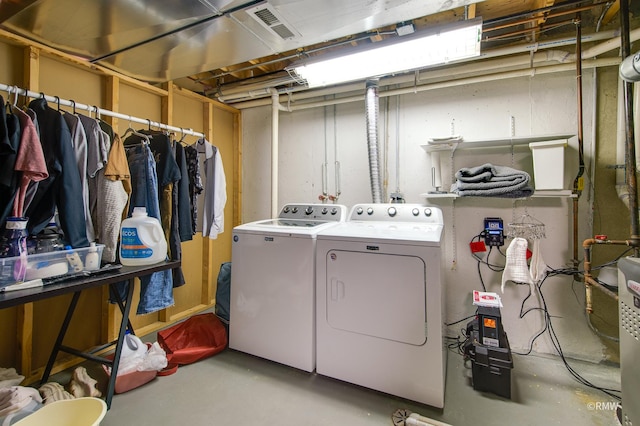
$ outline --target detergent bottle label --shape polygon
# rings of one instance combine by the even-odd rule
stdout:
[[[143,259],[153,256],[153,249],[143,244],[139,237],[137,228],[133,227],[123,227],[121,231],[121,247],[120,255],[124,258],[132,258]]]

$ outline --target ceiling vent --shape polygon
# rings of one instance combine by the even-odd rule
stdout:
[[[255,20],[272,33],[285,40],[291,39],[301,35],[296,31],[286,22],[275,8],[269,4],[265,3],[258,6],[246,9],[246,12]]]

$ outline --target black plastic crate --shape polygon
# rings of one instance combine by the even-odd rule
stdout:
[[[504,347],[494,347],[477,344],[477,335],[474,343],[468,350],[468,355],[472,362],[472,376],[473,388],[478,391],[489,392],[510,399],[511,397],[511,371],[513,368],[513,360],[506,333],[502,333],[501,344],[504,342]]]

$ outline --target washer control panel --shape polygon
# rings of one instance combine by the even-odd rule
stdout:
[[[282,219],[293,219],[337,221],[345,221],[347,216],[347,210],[346,206],[337,204],[287,204],[282,209],[278,217]]]
[[[382,221],[405,222],[414,222],[443,224],[443,218],[442,212],[438,207],[415,204],[406,204],[374,203],[372,204],[357,204],[352,208],[349,216],[349,220],[354,221]]]

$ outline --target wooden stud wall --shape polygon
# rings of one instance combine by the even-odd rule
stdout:
[[[0,43],[9,46],[8,50],[21,49],[23,62],[12,65],[12,69],[22,68],[22,82],[11,75],[0,75],[0,82],[39,92],[42,73],[49,71],[41,68],[43,57],[99,76],[103,101],[98,107],[113,111],[121,111],[120,98],[123,85],[129,90],[141,91],[159,99],[159,111],[155,111],[163,123],[179,127],[191,128],[205,134],[208,140],[215,144],[223,155],[227,185],[227,196],[230,215],[225,219],[225,231],[214,241],[196,234],[193,241],[188,242],[191,252],[202,253],[201,259],[183,258],[183,269],[188,270],[191,276],[197,276],[197,283],[174,290],[174,297],[182,301],[179,308],[174,307],[142,317],[132,316],[131,320],[138,335],[145,335],[213,306],[215,302],[215,292],[217,273],[221,263],[231,260],[231,229],[239,222],[240,146],[240,111],[197,94],[177,87],[169,81],[161,87],[156,87],[120,74],[98,65],[88,63],[71,56],[4,31],[0,30]],[[43,353],[34,358],[34,331],[42,332],[42,326],[39,322],[49,308],[55,306],[56,310],[66,310],[67,299],[61,297],[28,304],[0,311],[0,320],[8,318],[0,323],[0,361],[14,365],[0,365],[5,368],[13,367],[26,377],[28,383],[38,380],[45,365],[36,360],[43,358]],[[81,297],[80,304],[99,298],[98,329],[82,331],[94,335],[96,344],[112,341],[116,336],[121,314],[115,305],[108,303],[108,288],[104,287],[94,294]],[[181,102],[201,103],[203,114],[199,117],[188,117],[188,123],[175,122],[176,112],[182,107]],[[82,360],[60,355],[53,372],[69,367]],[[113,117],[105,116],[104,120],[110,124],[116,132],[122,134],[129,124]],[[73,346],[74,340],[85,342],[86,336],[69,335],[65,343]],[[186,297],[185,291],[196,292],[196,302],[184,307],[183,299],[192,301],[192,297]],[[230,119],[217,120],[214,128],[214,114],[218,111]],[[46,93],[66,99],[73,99],[62,93]],[[232,138],[213,138],[219,134],[230,134]],[[10,57],[4,58],[0,52],[0,61],[16,61]],[[90,101],[78,98],[77,103],[94,104]],[[144,110],[131,115],[145,117]],[[135,109],[135,105],[127,105],[128,109]],[[2,345],[13,340],[12,344]]]

